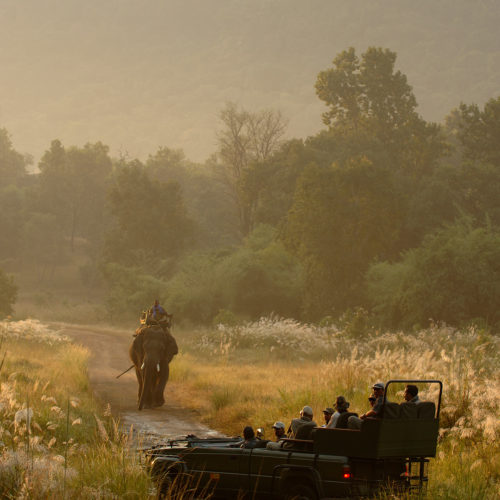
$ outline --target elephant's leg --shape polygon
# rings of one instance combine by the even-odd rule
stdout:
[[[154,390],[156,382],[156,364],[146,361],[144,367],[142,371],[143,379],[143,383],[142,390],[139,403],[139,408],[140,410],[144,408],[148,409],[152,408],[153,404]]]
[[[135,370],[138,383],[138,394],[137,399],[138,403],[139,403],[142,391],[142,384],[143,386],[142,379],[142,374],[140,368],[137,366],[135,366]]]
[[[165,361],[161,363],[159,376],[157,382],[155,389],[153,405],[155,407],[159,407],[165,404],[164,396],[164,390],[169,377],[169,364]]]

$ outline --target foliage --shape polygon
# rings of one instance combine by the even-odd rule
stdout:
[[[102,224],[104,220],[102,216],[105,206],[106,191],[111,171],[111,160],[108,154],[109,148],[100,142],[93,144],[88,143],[83,148],[73,147],[66,149],[59,140],[53,140],[50,149],[45,152],[39,164],[40,174],[37,210],[41,212],[47,212],[56,216],[70,242],[70,249],[74,252],[75,238],[79,236],[87,238],[96,237],[96,233],[101,234],[103,230]]]
[[[12,306],[16,301],[18,289],[14,282],[13,278],[9,276],[0,268],[0,318],[3,318],[8,315],[12,314],[13,310]]]
[[[385,325],[424,325],[431,319],[444,321],[450,324],[463,324],[481,318],[489,324],[494,325],[499,322],[498,303],[500,299],[500,231],[491,227],[474,227],[468,219],[462,219],[454,224],[433,234],[427,236],[421,246],[405,253],[401,261],[394,264],[383,262],[372,265],[368,275],[368,292],[374,311]]]
[[[83,348],[72,344],[58,333],[35,321],[0,322],[0,334],[3,340],[1,348],[8,351],[0,375],[0,477],[0,496],[7,498],[116,498],[126,496],[137,498],[147,498],[150,481],[135,453],[132,438],[121,433],[117,422],[107,413],[98,408],[89,387],[86,370],[89,353]]]
[[[253,113],[240,109],[233,103],[228,103],[219,116],[224,127],[218,132],[219,154],[220,163],[216,166],[221,182],[226,186],[237,211],[241,234],[245,236],[254,228],[255,218],[255,212],[260,193],[266,183],[267,173],[262,163],[266,161],[278,147],[286,126],[284,119],[278,111],[268,110]]]
[[[500,410],[499,338],[476,327],[470,327],[460,330],[437,324],[411,334],[403,332],[376,332],[368,329],[358,339],[339,327],[318,327],[275,317],[267,317],[254,322],[193,332],[182,332],[182,352],[173,363],[171,383],[185,405],[200,411],[205,422],[232,435],[240,434],[245,425],[265,428],[268,437],[272,436],[271,424],[277,420],[286,422],[297,416],[300,409],[306,404],[313,407],[318,424],[322,408],[332,405],[338,395],[345,395],[354,411],[361,413],[367,410],[371,385],[377,380],[416,378],[442,380],[444,387],[440,421],[441,425],[437,460],[431,460],[429,492],[430,498],[482,498],[495,498],[500,478],[499,448],[500,422],[497,417]],[[436,386],[422,384],[419,388],[421,399],[437,400]],[[391,399],[398,402],[403,400],[403,386],[399,385],[390,393]]]
[[[183,260],[176,275],[169,281],[166,290],[168,307],[180,317],[205,324],[212,322],[220,309],[225,309],[238,316],[256,318],[263,312],[294,315],[298,312],[300,301],[300,293],[302,284],[300,266],[276,238],[276,231],[270,226],[259,225],[245,240],[243,246],[234,250],[218,254],[192,254]]]
[[[178,257],[184,250],[193,233],[193,224],[187,214],[179,185],[174,182],[154,182],[140,163],[134,162],[118,167],[114,177],[114,182],[109,194],[110,210],[117,223],[107,237],[107,260],[135,265],[141,265],[145,256],[151,256],[156,259],[168,257],[173,258]]]
[[[323,120],[334,134],[336,141],[352,143],[349,149],[357,148],[357,154],[365,154],[373,160],[370,150],[378,156],[383,157],[394,166],[419,174],[427,171],[440,153],[441,143],[439,136],[439,128],[422,120],[416,112],[417,102],[405,75],[395,69],[396,54],[388,49],[371,47],[358,59],[355,49],[351,47],[337,55],[333,62],[333,68],[320,72],[316,82],[316,90],[318,97],[326,103],[329,108],[323,115]]]
[[[20,185],[26,176],[26,167],[29,163],[29,159],[25,157],[14,149],[9,133],[5,128],[0,128],[0,179],[2,179],[3,186],[14,185]]]
[[[466,157],[484,163],[489,163],[497,167],[500,167],[500,147],[498,139],[500,132],[500,97],[490,99],[485,105],[482,112],[476,104],[467,105],[462,103],[459,109],[460,115],[460,120],[458,124],[458,138],[463,146]]]
[[[115,263],[104,264],[103,273],[108,286],[108,291],[106,302],[108,314],[110,319],[115,321],[120,318],[127,319],[132,318],[137,319],[142,311],[146,308],[152,305],[155,299],[163,296],[162,292],[165,286],[164,282],[144,273],[143,269],[125,266]]]
[[[189,320],[196,323],[209,323],[222,306],[219,296],[215,273],[215,267],[219,260],[216,256],[210,254],[194,253],[187,256],[178,264],[176,273],[172,279],[168,281],[165,289],[167,309],[181,320]]]
[[[287,244],[298,256],[306,271],[306,291],[304,307],[307,315],[317,319],[332,310],[338,316],[345,308],[357,306],[362,295],[363,275],[371,260],[393,254],[401,224],[401,212],[395,192],[393,175],[387,170],[378,168],[365,158],[357,158],[344,167],[334,165],[329,168],[320,168],[312,165],[304,171],[298,182],[294,203],[289,213],[285,235]]]

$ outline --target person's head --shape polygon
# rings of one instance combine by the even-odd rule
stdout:
[[[251,439],[255,437],[255,434],[253,428],[250,426],[246,426],[243,430],[243,436],[245,440]]]
[[[382,382],[376,382],[372,387],[373,392],[375,396],[377,398],[384,395],[385,388],[385,384]]]
[[[311,407],[309,406],[304,406],[300,412],[300,416],[303,417],[308,417],[312,419],[313,417],[313,411]]]
[[[155,299],[154,304],[156,306],[160,305],[159,304],[159,300],[157,299]]]
[[[325,423],[328,423],[330,420],[334,412],[333,408],[329,407],[328,407],[323,410],[324,420],[325,418]]]
[[[346,401],[345,397],[343,396],[339,396],[336,398],[335,409],[340,413],[342,413],[347,411],[350,405],[350,403]]]
[[[285,425],[283,422],[279,421],[278,421],[274,423],[272,427],[274,430],[276,437],[278,437],[278,438],[284,435],[285,433]]]
[[[377,398],[376,398],[374,394],[370,395],[368,399],[369,401],[370,406],[373,407],[375,404]]]
[[[409,401],[415,397],[418,393],[418,387],[414,385],[406,385],[404,393],[404,397],[405,401]]]

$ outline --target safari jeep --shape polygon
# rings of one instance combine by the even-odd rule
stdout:
[[[408,491],[420,491],[426,486],[429,457],[435,457],[438,433],[439,415],[443,383],[436,380],[392,380],[386,383],[386,393],[391,384],[411,383],[440,385],[437,406],[434,402],[406,403],[391,403],[384,398],[383,415],[381,419],[366,419],[360,430],[314,428],[309,439],[285,440],[282,449],[274,450],[258,447],[251,449],[233,447],[241,438],[201,439],[191,436],[149,449],[146,454],[151,473],[158,486],[159,498],[173,487],[178,487],[200,497],[235,498],[319,499],[337,497],[352,497],[369,495],[384,487]]]

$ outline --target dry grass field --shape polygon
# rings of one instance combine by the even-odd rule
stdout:
[[[88,353],[38,322],[29,320],[17,322],[0,322],[0,364],[3,359],[0,374],[0,498],[13,499],[32,499],[147,498],[150,491],[150,483],[131,444],[129,437],[120,433],[117,422],[94,401],[89,387],[86,370]]]
[[[318,424],[322,418],[322,409],[333,404],[337,395],[343,395],[350,401],[352,410],[362,413],[368,409],[367,400],[371,385],[378,380],[413,378],[442,380],[444,386],[438,455],[431,465],[429,498],[456,499],[500,499],[500,359],[499,354],[500,338],[474,328],[461,331],[438,325],[413,334],[376,332],[366,336],[359,332],[346,332],[330,327],[321,328],[276,318],[267,318],[255,323],[234,327],[221,326],[211,331],[175,332],[183,351],[173,363],[171,382],[176,384],[176,391],[185,406],[198,409],[205,423],[231,434],[240,434],[245,425],[265,428],[268,436],[272,436],[271,424],[278,419],[286,422],[295,417],[305,404],[313,406]],[[435,386],[420,386],[421,399],[436,398]],[[388,396],[395,401],[402,401],[402,386]]]
[[[345,395],[354,411],[363,412],[367,410],[367,398],[373,381],[403,378],[441,379],[444,385],[440,439],[437,458],[432,461],[427,499],[499,499],[500,455],[500,387],[499,338],[476,328],[459,331],[438,325],[413,334],[375,332],[365,336],[361,332],[343,331],[330,327],[321,328],[276,318],[268,318],[252,324],[195,331],[173,330],[182,350],[172,364],[170,385],[185,407],[198,411],[202,420],[214,428],[230,434],[240,434],[244,425],[264,428],[269,438],[274,420],[289,421],[305,404],[312,405],[319,423],[323,407],[332,405],[337,395]],[[92,399],[86,374],[87,352],[37,321],[0,322],[0,364],[0,398],[0,498],[149,498],[152,494],[151,486],[128,436],[120,434],[116,421]],[[436,398],[435,389],[421,385],[422,398]],[[394,402],[402,399],[401,387],[396,387],[389,396]]]

